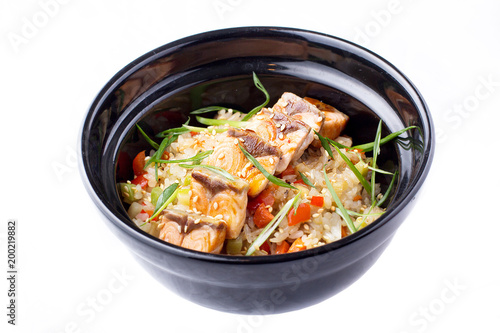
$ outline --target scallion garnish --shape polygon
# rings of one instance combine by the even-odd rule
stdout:
[[[394,173],[387,171],[377,168],[375,168],[371,166],[367,166],[367,168],[373,171],[383,174],[389,175],[393,175]]]
[[[249,122],[243,121],[233,121],[221,119],[213,119],[197,116],[196,119],[202,124],[210,126],[215,126],[228,125],[235,128],[239,128],[244,126]]]
[[[299,170],[299,174],[302,180],[305,184],[315,188],[314,184],[302,173]]]
[[[346,208],[347,213],[352,216],[363,217],[375,216],[379,216],[383,214],[384,214],[384,212],[376,213],[366,213],[368,214],[363,213],[359,213],[354,211],[348,210]]]
[[[279,186],[293,189],[298,190],[297,188],[274,176],[269,173],[255,158],[238,143],[239,148],[255,167],[271,182]]]
[[[148,136],[137,123],[136,126],[139,131],[145,139],[154,149],[158,149],[159,147],[159,145],[151,139]]]
[[[158,163],[158,160],[160,160],[166,148],[178,138],[178,135],[174,135],[166,137],[162,140],[162,141],[157,150],[145,164],[144,169],[149,166],[152,162]]]
[[[209,107],[205,107],[192,111],[191,114],[202,114],[211,112],[216,111],[224,110],[229,109],[224,107],[218,106],[207,106]],[[241,113],[241,111],[230,109],[234,112],[238,112]]]
[[[373,155],[371,163],[372,168],[376,168],[376,164],[378,155],[380,152],[381,131],[382,127],[382,121],[380,120],[377,128],[373,149]],[[371,180],[371,188],[372,186],[371,196],[372,204],[376,202],[375,193],[375,181],[376,171],[372,169]]]
[[[397,137],[403,133],[407,131],[415,128],[419,129],[419,127],[417,126],[410,126],[396,132],[390,134],[385,137],[380,139],[379,145],[382,145],[388,142]],[[372,143],[368,143],[354,146],[350,149],[358,149],[364,151],[362,152],[367,152],[372,151],[375,145],[375,142],[370,142]]]
[[[339,214],[346,222],[348,227],[352,234],[353,233],[357,230],[356,229],[348,213],[341,202],[340,199],[336,193],[327,175],[326,170],[326,165],[323,169],[324,178],[326,183],[326,185],[335,202],[338,209],[340,210],[341,214]]]
[[[343,159],[354,174],[368,193],[372,193],[372,187],[370,184],[363,176],[346,155],[341,152],[340,149],[335,146],[334,147],[339,155]]]
[[[271,221],[264,228],[259,235],[250,246],[246,253],[246,257],[252,255],[269,237],[287,215],[290,210],[299,200],[300,196],[300,191],[294,198],[289,200]]]
[[[192,164],[179,164],[180,167],[191,169],[199,167],[200,168],[204,168],[210,170],[215,173],[232,181],[235,181],[235,178],[230,173],[223,169],[219,167],[210,165]]]
[[[173,184],[167,187],[158,198],[156,204],[155,209],[151,217],[149,217],[146,221],[146,223],[149,222],[158,216],[176,197],[178,192],[179,192],[180,188],[178,183],[173,183]]]
[[[258,112],[268,104],[270,100],[270,97],[267,91],[260,81],[254,71],[253,73],[253,80],[256,87],[265,94],[266,98],[265,102],[251,110],[242,120],[242,121],[246,121],[250,119],[252,116]]]
[[[390,183],[386,191],[386,192],[382,198],[378,201],[376,205],[379,206],[381,206],[385,201],[388,197],[394,185],[396,177],[397,177],[398,173],[397,169],[395,173],[394,173]]]
[[[220,128],[222,127],[213,128],[209,129],[204,127],[198,127],[186,125],[183,125],[184,128],[191,132],[211,132],[215,131],[217,133],[221,133],[226,131],[230,128]]]
[[[167,164],[178,163],[195,162],[200,161],[204,159],[210,155],[213,151],[214,150],[207,150],[209,151],[200,152],[194,156],[190,157],[191,158],[172,160],[167,160],[159,159],[161,160],[156,160],[157,163],[165,163]]]

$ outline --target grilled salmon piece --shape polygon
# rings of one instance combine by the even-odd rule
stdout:
[[[305,97],[304,99],[315,106],[324,113],[325,118],[324,121],[323,126],[319,132],[323,136],[329,138],[333,140],[337,138],[345,128],[349,118],[347,115],[338,110],[334,107],[324,103],[316,99]],[[313,146],[318,148],[322,146],[318,139],[313,142]]]
[[[305,123],[315,131],[320,132],[323,126],[325,116],[324,113],[313,104],[306,99],[298,96],[292,93],[284,92],[273,108],[273,112],[281,112],[286,114],[292,117]]]
[[[200,169],[194,169],[192,173],[190,206],[192,210],[198,213],[217,218],[224,221],[227,226],[226,238],[233,239],[237,237],[240,233],[244,223],[246,215],[246,209],[248,198],[247,194],[249,187],[248,183],[236,177],[236,181],[232,181],[211,171],[199,168]]]
[[[254,197],[264,190],[268,183],[268,179],[248,160],[240,149],[238,143],[253,156],[257,159],[257,160],[270,174],[274,174],[281,156],[281,151],[276,147],[264,140],[253,131],[230,128],[227,132],[219,134],[216,139],[218,144],[213,148],[213,152],[207,159],[207,164],[219,167],[240,178],[249,184],[248,195]]]
[[[175,245],[194,250],[211,253],[220,253],[224,243],[227,227],[223,221],[210,217],[187,212],[180,210],[170,209],[163,212],[160,225],[164,224],[159,234],[159,238],[165,241]]]
[[[298,159],[313,140],[313,133],[310,127],[303,122],[287,115],[281,112],[274,112],[269,109],[263,108],[260,112],[253,117],[246,128],[252,130],[265,140],[278,147],[282,155],[274,173],[278,174],[285,170],[290,163]]]

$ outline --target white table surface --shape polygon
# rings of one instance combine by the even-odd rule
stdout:
[[[154,1],[1,0],[0,5],[1,164],[0,247],[0,327],[2,332],[315,332],[322,331],[404,333],[429,332],[498,332],[500,328],[499,218],[497,213],[500,182],[497,175],[499,162],[496,146],[500,116],[500,42],[500,3],[486,0],[461,2],[420,0],[332,1],[277,1],[262,0]],[[415,209],[397,233],[387,250],[369,272],[345,291],[322,303],[297,312],[263,317],[226,314],[198,306],[178,297],[163,287],[143,270],[101,220],[82,184],[76,164],[77,134],[90,103],[102,86],[120,69],[134,59],[152,49],[179,38],[208,30],[249,25],[270,25],[303,28],[338,36],[367,47],[391,62],[410,78],[424,96],[434,118],[438,144],[432,169]],[[7,325],[6,236],[8,219],[18,220],[18,245],[17,326]]]

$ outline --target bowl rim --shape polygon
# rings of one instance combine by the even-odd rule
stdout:
[[[86,189],[92,200],[102,214],[117,228],[129,236],[161,252],[166,252],[173,255],[199,260],[219,263],[248,265],[261,264],[269,264],[290,261],[312,257],[337,250],[356,242],[380,229],[402,211],[415,197],[429,173],[435,150],[435,138],[433,121],[428,107],[422,95],[413,83],[396,67],[384,58],[372,51],[351,41],[324,33],[299,28],[272,26],[245,26],[240,27],[212,30],[191,35],[169,42],[146,53],[132,61],[120,70],[101,88],[88,109],[79,131],[78,158],[79,170]],[[424,144],[425,150],[422,159],[422,164],[415,176],[415,180],[401,198],[396,206],[392,207],[375,222],[352,234],[339,240],[315,248],[297,252],[278,255],[258,256],[238,256],[207,253],[188,249],[168,243],[146,233],[132,225],[127,223],[114,214],[100,198],[88,176],[86,164],[83,157],[84,133],[87,124],[92,122],[94,114],[99,108],[108,91],[113,90],[125,78],[143,65],[159,58],[181,46],[195,42],[238,34],[242,32],[266,33],[277,32],[296,38],[299,36],[320,37],[336,44],[335,46],[343,45],[357,51],[356,56],[362,54],[364,59],[379,66],[383,66],[399,76],[393,79],[398,82],[404,81],[413,91],[421,104],[421,108],[417,107],[423,123],[427,124],[428,131],[423,134],[427,140]]]

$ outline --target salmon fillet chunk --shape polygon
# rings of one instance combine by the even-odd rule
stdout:
[[[304,99],[315,106],[322,111],[325,117],[323,126],[319,132],[323,136],[329,138],[333,140],[337,138],[345,128],[349,119],[349,117],[345,114],[334,107],[324,103],[316,99],[305,97]],[[313,142],[313,146],[318,148],[322,146],[318,139]]]
[[[165,210],[162,216],[161,221],[162,228],[159,234],[159,238],[169,243],[193,250],[211,253],[220,253],[223,246],[226,234],[226,225],[223,221],[214,218],[193,213],[189,213],[181,210],[169,209],[171,210]]]
[[[227,226],[226,237],[230,239],[237,238],[240,233],[244,223],[246,215],[246,210],[248,199],[247,193],[250,184],[236,177],[234,182],[220,175],[205,169],[198,168],[193,170],[192,174],[191,187],[192,194],[190,200],[190,206],[192,210],[198,213],[213,217],[224,221]]]
[[[281,157],[275,171],[278,174],[285,170],[290,163],[298,159],[313,140],[313,133],[310,126],[301,121],[281,112],[275,112],[266,108],[264,108],[252,118],[246,128],[252,130],[258,135],[278,148],[281,152]]]
[[[268,183],[268,179],[249,161],[240,149],[238,145],[240,145],[252,155],[270,174],[274,174],[281,156],[281,151],[276,147],[260,137],[253,131],[230,128],[227,132],[217,135],[217,145],[213,148],[213,152],[207,159],[207,164],[219,167],[240,178],[249,184],[248,196],[254,197],[264,190]]]
[[[302,98],[292,93],[285,92],[273,107],[273,112],[281,112],[286,114],[294,118],[303,122],[312,128],[315,132],[320,132],[323,126],[325,116],[324,113],[313,104],[309,102],[306,98]]]

